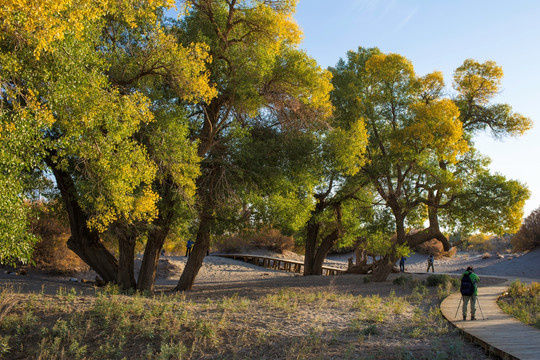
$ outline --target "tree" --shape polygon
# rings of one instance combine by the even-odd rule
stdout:
[[[6,18],[2,40],[2,57],[12,59],[2,67],[2,85],[6,117],[20,115],[16,128],[34,125],[39,119],[34,136],[37,150],[27,146],[21,151],[25,154],[37,154],[36,163],[42,161],[51,169],[68,211],[72,233],[68,245],[106,281],[120,282],[124,288],[133,287],[133,243],[120,239],[120,265],[100,241],[100,234],[110,229],[123,229],[115,233],[126,235],[124,230],[158,217],[157,203],[160,194],[151,187],[156,177],[157,163],[149,156],[147,145],[139,140],[145,129],[160,129],[154,133],[154,141],[167,122],[152,128],[155,121],[154,109],[147,96],[137,89],[110,83],[110,79],[126,79],[117,75],[115,66],[125,60],[121,58],[112,59],[111,54],[118,55],[122,53],[111,51],[109,37],[112,23],[116,24],[117,46],[125,39],[133,40],[132,46],[133,67],[125,67],[124,75],[128,76],[140,70],[135,65],[150,64],[155,67],[141,69],[153,75],[166,64],[171,66],[166,70],[174,70],[170,76],[181,99],[210,96],[213,92],[208,86],[204,72],[205,52],[201,46],[179,47],[170,36],[164,34],[157,19],[162,15],[162,7],[171,5],[169,1],[136,2],[124,8],[116,3],[98,2],[85,5],[43,0],[36,6],[22,2],[5,5],[2,9]],[[188,190],[198,172],[194,169],[198,161],[186,146],[186,152],[175,153],[175,159],[183,159],[186,171],[182,184]],[[180,129],[173,133],[177,138],[177,144],[186,139],[187,127],[181,124]],[[32,167],[33,163],[26,161],[23,166]]]
[[[531,250],[540,245],[540,208],[536,208],[529,216],[527,216],[524,220],[518,232],[514,236],[511,240],[512,245],[515,251],[520,251]]]
[[[396,54],[381,54],[378,49],[360,49],[356,52],[349,52],[348,62],[340,61],[333,71],[335,89],[333,97],[339,117],[344,123],[360,117],[365,119],[370,139],[367,149],[368,164],[363,168],[363,172],[393,215],[395,224],[396,238],[380,266],[374,269],[374,280],[385,280],[397,258],[397,248],[406,244],[413,246],[436,237],[448,251],[450,245],[440,228],[439,221],[441,214],[447,218],[455,216],[464,221],[459,215],[481,210],[470,194],[482,189],[493,206],[482,209],[494,215],[502,210],[507,216],[506,226],[513,224],[527,195],[526,189],[518,182],[509,182],[499,176],[490,175],[486,167],[486,162],[474,150],[472,136],[474,132],[489,127],[497,130],[497,134],[508,133],[516,134],[526,130],[530,123],[528,119],[518,114],[511,113],[509,106],[486,105],[497,90],[489,84],[498,80],[498,72],[492,69],[493,63],[479,64],[469,61],[456,71],[456,89],[459,95],[454,99],[443,98],[444,81],[441,74],[437,72],[421,77],[417,77],[409,61]],[[428,228],[412,233],[407,233],[407,224],[421,224],[428,220]],[[486,187],[480,188],[482,184],[491,186],[491,192],[485,192]],[[495,190],[501,197],[492,196]],[[478,228],[479,223],[468,222]],[[493,229],[496,223],[489,222]]]
[[[357,222],[350,223],[351,218],[350,211],[357,215],[356,220],[360,220],[359,212],[357,207],[351,206],[350,202],[364,200],[365,185],[362,180],[354,177],[365,163],[364,153],[367,140],[367,135],[363,122],[359,121],[350,124],[348,129],[335,128],[323,134],[320,139],[320,148],[314,154],[318,157],[312,172],[318,175],[318,182],[313,195],[315,205],[305,227],[305,252],[304,275],[322,275],[322,266],[327,254],[335,244],[358,226]],[[344,221],[344,216],[350,221]]]
[[[328,94],[330,86],[328,73],[320,69],[316,62],[297,48],[301,33],[291,18],[296,2],[289,0],[267,1],[231,1],[201,0],[189,2],[190,7],[189,16],[182,19],[178,39],[186,43],[194,41],[208,43],[213,62],[208,67],[211,82],[216,86],[218,95],[210,101],[193,103],[189,107],[191,111],[191,127],[198,142],[198,154],[201,158],[201,176],[197,179],[198,224],[195,246],[177,285],[176,290],[187,290],[191,288],[210,243],[210,235],[227,222],[227,214],[235,214],[242,209],[241,190],[250,180],[230,155],[237,141],[256,127],[276,128],[282,134],[312,127],[326,118],[331,110]]]

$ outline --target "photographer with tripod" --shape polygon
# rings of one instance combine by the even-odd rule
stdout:
[[[476,320],[475,315],[476,310],[477,292],[477,283],[481,280],[473,271],[473,267],[469,266],[466,271],[461,278],[461,282],[460,291],[462,295],[463,303],[462,311],[463,315],[463,320],[466,320],[467,312],[467,306],[470,300],[471,302],[471,320]]]

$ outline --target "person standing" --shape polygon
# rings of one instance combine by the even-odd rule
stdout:
[[[400,265],[400,272],[404,272],[405,270],[405,260],[406,260],[405,256],[402,256],[400,260],[399,267]]]
[[[430,267],[431,268],[433,273],[434,271],[434,258],[433,254],[430,254],[427,260],[428,262],[427,272],[429,272]]]
[[[469,266],[466,271],[461,278],[461,282],[460,291],[462,295],[463,303],[462,312],[463,316],[463,320],[466,320],[467,314],[467,308],[470,301],[470,306],[471,320],[476,320],[475,315],[476,310],[477,292],[477,283],[481,280],[473,271],[473,267]]]
[[[188,257],[190,255],[192,248],[194,244],[195,243],[191,240],[188,240],[186,246],[186,252],[185,256]]]

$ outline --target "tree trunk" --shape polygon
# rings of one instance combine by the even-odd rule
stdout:
[[[165,229],[158,229],[154,230],[149,233],[140,270],[138,277],[137,290],[150,293],[151,295],[154,291],[155,281],[157,274],[157,270],[159,262],[160,253],[162,249],[167,235],[169,231],[169,227]]]
[[[205,256],[210,244],[210,229],[212,218],[210,215],[212,211],[212,206],[208,206],[202,213],[196,239],[195,244],[180,278],[177,285],[174,290],[179,291],[191,290],[195,279],[202,265]]]
[[[326,207],[327,209],[329,205],[320,199],[307,226],[307,232],[305,258],[304,269],[304,276],[309,275],[322,275],[322,267],[327,254],[339,238],[341,231],[341,207],[340,203],[334,203],[334,207],[336,218],[336,228],[329,234],[322,239],[318,249],[317,246],[317,238],[320,231],[320,222],[315,222],[316,215],[322,213]]]
[[[308,223],[306,233],[306,240],[304,262],[304,276],[311,275],[318,275],[314,271],[315,261],[316,245],[320,227],[320,223],[313,220],[314,216],[313,214],[311,219]]]
[[[371,280],[375,282],[382,282],[386,281],[393,269],[394,265],[398,258],[395,254],[395,252],[392,248],[392,251],[376,263],[374,259],[373,274]],[[407,241],[404,222],[405,222],[405,215],[400,212],[398,207],[392,209],[393,211],[396,222],[396,245],[404,244]]]
[[[173,201],[173,190],[165,186],[165,191],[161,198],[161,202],[160,211],[158,217],[154,222],[152,228],[149,232],[137,284],[137,289],[141,291],[148,291],[151,295],[154,291],[154,288],[160,254],[174,218]]]
[[[398,258],[393,255],[387,255],[376,264],[373,268],[373,274],[371,278],[372,282],[385,282],[392,271],[395,263]]]
[[[306,273],[306,265],[304,271],[304,275],[322,275],[322,267],[325,259],[328,253],[335,243],[339,237],[339,230],[335,229],[332,233],[326,236],[322,241],[315,254],[311,263],[310,273]]]
[[[71,235],[67,242],[68,248],[75,253],[87,264],[106,282],[117,283],[118,268],[118,264],[115,258],[103,245],[96,231],[91,231],[87,226],[88,217],[78,203],[77,198],[77,191],[72,178],[68,173],[55,167],[55,165],[50,157],[46,159],[47,164],[53,171],[57,185],[60,190],[68,214],[70,225]]]
[[[435,238],[441,242],[445,251],[450,251],[451,246],[448,240],[442,233],[439,227],[437,209],[432,206],[428,206],[428,211],[429,227],[423,230],[411,235],[406,236],[409,246],[413,247],[430,240]]]
[[[118,282],[120,289],[124,290],[128,290],[135,289],[136,285],[134,274],[134,258],[135,244],[136,242],[134,237],[130,236],[129,232],[124,234],[119,234],[118,238],[119,250]]]

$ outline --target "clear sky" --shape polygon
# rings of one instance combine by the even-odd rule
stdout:
[[[531,197],[526,203],[525,216],[540,206],[540,110],[538,106],[540,99],[540,1],[534,0],[334,0],[299,0],[295,19],[304,32],[304,40],[301,47],[323,67],[334,66],[340,58],[345,58],[347,51],[363,47],[377,47],[386,53],[398,53],[411,60],[418,75],[423,75],[436,70],[444,72],[446,84],[451,85],[453,72],[465,59],[472,58],[479,61],[493,60],[502,67],[505,75],[502,81],[502,90],[494,102],[511,104],[513,110],[531,118],[536,125],[523,137],[494,140],[487,136],[479,136],[476,141],[477,148],[492,159],[491,169],[509,178],[518,180],[526,184],[531,192]]]

